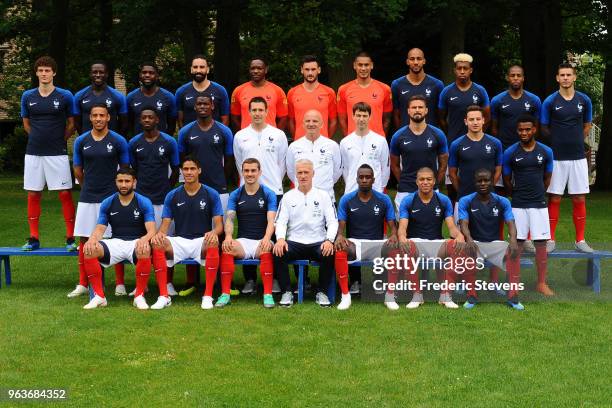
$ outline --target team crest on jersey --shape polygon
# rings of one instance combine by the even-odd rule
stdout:
[[[107,151],[108,153],[112,153],[114,147],[113,146],[110,142],[108,142],[106,148],[107,146]]]
[[[55,109],[59,109],[60,104],[59,100],[55,99],[53,101],[53,105]]]
[[[162,146],[160,146],[158,150],[159,151],[159,155],[162,156],[163,156],[165,152],[165,148]]]
[[[430,148],[432,147],[433,141],[431,138],[428,138],[427,141],[427,147]]]
[[[259,207],[262,208],[264,207],[265,202],[261,197],[258,201]]]
[[[486,144],[485,147],[486,152],[487,154],[491,153],[492,148],[491,148],[490,144]]]
[[[206,202],[204,200],[200,200],[199,205],[200,205],[200,209],[203,210],[206,206]]]
[[[578,112],[582,113],[583,109],[583,105],[582,103],[578,103],[577,106]]]
[[[530,103],[527,101],[524,103],[525,111],[529,111],[531,107]]]
[[[373,93],[372,96],[373,99],[377,99],[378,98],[378,94],[377,93]]]
[[[157,100],[156,104],[157,108],[157,109],[161,111],[163,107],[163,102],[161,100]]]
[[[380,207],[377,205],[376,204],[373,208],[374,212],[375,215],[379,215],[380,211]]]
[[[479,98],[477,94],[473,94],[473,98],[472,96],[473,102],[474,104],[478,104],[479,100]]]
[[[323,154],[325,154],[326,150],[324,149],[320,149],[320,153]]]
[[[430,88],[426,88],[425,91],[425,95],[426,97],[430,97],[431,96],[431,92]]]
[[[314,205],[313,214],[312,212],[313,217],[318,217],[322,216],[322,211],[319,205],[319,202],[317,201],[313,201]]]
[[[538,162],[538,164],[542,164],[543,160],[543,156],[540,155],[542,154],[538,154],[536,157]]]
[[[499,213],[499,211],[495,205],[492,210],[493,216],[497,217]]]
[[[109,108],[110,108],[112,104],[112,100],[110,98],[106,98],[105,102],[108,109]]]
[[[139,213],[138,209],[134,209],[133,213],[134,215],[134,219],[138,219],[140,216],[140,211]]]
[[[436,206],[435,209],[435,216],[440,216],[441,214],[441,208],[438,206]]]
[[[373,151],[376,150],[376,145],[374,144],[371,145]]]
[[[213,137],[213,142],[214,144],[218,144],[220,140],[220,138],[218,134],[215,134]]]

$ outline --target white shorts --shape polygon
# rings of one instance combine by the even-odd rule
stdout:
[[[475,241],[477,245],[479,252],[479,256],[483,257],[487,261],[494,265],[499,267],[503,269],[504,265],[503,260],[507,251],[509,244],[508,242],[499,240],[488,242],[483,242]]]
[[[497,182],[496,181],[495,187],[504,187],[503,180],[503,176],[500,175],[500,176]]]
[[[245,238],[237,238],[236,241],[238,241],[242,247],[244,251],[245,255],[243,259],[257,259],[256,254],[257,249],[261,240],[257,240]]]
[[[79,237],[89,237],[93,232],[97,224],[101,203],[88,203],[78,202],[76,213],[75,221],[74,236]],[[103,235],[105,237],[112,237],[112,232],[110,224]]]
[[[522,240],[526,240],[531,233],[531,240],[547,240],[551,238],[548,210],[545,206],[544,208],[512,208],[517,232],[517,239]]]
[[[172,260],[167,260],[167,266],[171,267],[180,262],[186,259],[193,259],[201,265],[205,265],[205,261],[201,257],[202,247],[205,239],[202,237],[191,239],[180,237],[176,237],[168,236],[167,238],[170,242],[172,246],[174,255]]]
[[[408,192],[397,192],[395,197],[394,202],[396,206],[397,211],[396,212],[396,216],[397,220],[399,220],[400,214],[400,205],[402,200],[409,194],[411,194]]]
[[[104,267],[111,266],[122,262],[127,261],[134,264],[134,255],[135,247],[137,240],[125,240],[113,238],[105,239],[101,241],[105,244],[109,251],[110,259],[108,263],[99,262]]]
[[[222,205],[223,213],[225,214],[226,212],[229,200],[229,193],[222,193],[224,194],[220,194],[220,200]]]
[[[565,160],[561,161],[557,160],[553,160],[553,171],[549,187],[547,191],[549,193],[559,195],[563,195],[567,185],[568,194],[572,195],[579,194],[585,194],[589,193],[589,175],[587,161],[586,159],[574,160]]]
[[[432,240],[416,238],[409,238],[416,246],[418,256],[425,258],[438,258],[439,251],[442,245],[447,239]]]
[[[153,205],[154,211],[155,220],[156,224],[156,228],[159,229],[162,219],[161,217],[163,212],[163,205]],[[171,221],[170,226],[168,230],[167,235],[172,235],[174,234],[175,226],[174,221]]]
[[[452,185],[452,182],[449,175],[449,168],[447,165],[445,176],[445,184],[448,185]]]
[[[38,156],[25,154],[24,163],[24,190],[33,191],[42,191],[46,183],[48,190],[66,190],[72,188],[72,179],[69,159],[67,155],[51,156]]]
[[[386,241],[386,239],[382,240],[376,240],[360,239],[348,238],[349,241],[355,244],[356,260],[348,262],[349,264],[360,261],[364,260],[371,261],[375,258],[381,257],[382,256],[381,252],[382,246]],[[370,243],[374,245],[362,245]]]

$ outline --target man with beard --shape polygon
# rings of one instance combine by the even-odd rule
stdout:
[[[149,308],[144,296],[151,269],[151,253],[149,241],[155,234],[155,220],[151,200],[133,191],[136,184],[136,172],[130,168],[122,168],[117,173],[115,181],[118,192],[103,200],[101,204],[96,226],[89,239],[84,246],[84,268],[95,295],[83,309],[91,309],[107,306],[107,301],[105,296],[101,265],[105,267],[127,261],[136,265],[136,287],[133,305],[142,310]],[[160,299],[151,309],[160,309],[171,304],[168,298],[162,300],[160,295]],[[113,232],[112,238],[102,239],[109,223]]]
[[[208,79],[208,75],[210,70],[206,56],[200,54],[193,56],[190,70],[192,78],[192,81],[185,84],[178,88],[175,94],[175,98],[178,112],[178,125],[179,129],[196,120],[195,101],[198,96],[210,96],[216,108],[214,112],[214,119],[222,123],[227,126],[229,125],[229,98],[226,89],[219,84]]]
[[[282,88],[267,80],[268,66],[264,59],[259,57],[251,60],[249,66],[249,73],[250,81],[239,85],[232,93],[230,110],[231,114],[232,127],[237,131],[244,128],[250,124],[251,119],[249,113],[249,103],[251,99],[257,96],[263,97],[266,101],[268,105],[268,112],[266,118],[267,123],[282,130],[286,129],[288,109],[286,96]]]
[[[409,69],[408,74],[401,77],[393,81],[391,85],[392,96],[394,111],[393,110],[394,125],[397,129],[407,125],[409,121],[408,108],[410,98],[416,95],[421,95],[425,97],[428,112],[427,117],[427,123],[437,126],[436,110],[438,105],[438,99],[440,93],[444,87],[442,81],[430,75],[425,73],[424,68],[426,61],[423,50],[416,48],[412,48],[407,55],[406,64]]]
[[[351,304],[351,297],[348,284],[348,261],[355,261],[372,260],[379,256],[388,257],[390,249],[397,246],[397,234],[395,220],[395,212],[392,201],[386,194],[372,190],[375,180],[374,169],[369,164],[362,164],[357,171],[356,177],[358,188],[344,195],[340,200],[338,208],[338,220],[339,224],[335,244],[335,267],[342,294],[341,302],[338,306],[338,310],[347,310]],[[375,244],[380,244],[382,248],[374,251],[368,249]],[[390,235],[387,240],[384,227],[386,222]]]
[[[303,127],[303,118],[305,113],[309,110],[314,109],[320,112],[323,118],[323,126],[321,130],[321,134],[326,137],[332,137],[335,133],[337,124],[336,97],[335,93],[333,89],[320,83],[318,77],[322,71],[317,57],[310,55],[302,57],[301,73],[304,79],[303,83],[291,88],[287,94],[288,108],[288,130],[295,141],[306,133]]]
[[[159,73],[155,64],[147,62],[140,65],[139,78],[141,86],[128,94],[127,96],[129,128],[134,136],[142,131],[139,120],[142,109],[146,106],[154,106],[157,111],[159,119],[158,129],[169,134],[174,134],[177,116],[174,96],[172,93],[158,85]]]
[[[107,83],[109,73],[107,65],[104,61],[95,61],[90,68],[90,77],[92,84],[75,93],[75,124],[78,134],[91,129],[92,125],[89,119],[91,107],[97,104],[106,104],[112,119],[109,124],[109,129],[114,130],[123,135],[127,133],[127,117],[128,111],[126,97],[114,88],[110,87]]]
[[[441,130],[427,123],[428,112],[427,99],[422,95],[413,95],[408,102],[407,113],[410,121],[408,125],[401,128],[393,135],[390,145],[390,152],[391,170],[398,181],[398,185],[395,203],[398,209],[404,197],[417,190],[416,175],[419,169],[425,167],[432,169],[435,177],[434,181],[438,187],[444,182],[448,159],[448,149],[445,135]]]
[[[75,297],[88,293],[87,287],[88,277],[84,269],[84,261],[83,248],[88,238],[94,231],[102,200],[116,192],[115,177],[118,167],[129,167],[129,158],[128,145],[124,137],[113,131],[108,129],[110,118],[106,104],[102,104],[91,107],[90,118],[93,129],[81,135],[74,141],[73,156],[73,164],[75,176],[81,186],[81,191],[76,213],[75,228],[75,236],[80,237],[79,266],[79,283],[73,291],[69,293],[67,297]],[[117,288],[116,293],[120,295],[125,295],[125,288]]]

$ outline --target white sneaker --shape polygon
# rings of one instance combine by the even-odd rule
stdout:
[[[167,283],[167,291],[169,296],[178,296],[178,292],[175,289],[173,285],[173,283]]]
[[[89,292],[88,288],[79,284],[77,284],[75,289],[68,294],[67,295],[68,298],[72,298],[87,294],[89,293]]]
[[[159,296],[157,300],[150,308],[153,310],[160,310],[164,308],[169,307],[171,304],[171,299],[168,295],[168,297],[164,296]]]
[[[318,292],[316,295],[315,299],[316,303],[320,305],[322,307],[329,307],[331,304],[326,294],[322,292]]]
[[[116,284],[115,292],[115,296],[126,296],[127,294],[126,288],[125,285],[121,284],[117,285]]]
[[[581,241],[575,243],[575,247],[576,251],[586,253],[593,253],[594,251],[586,242],[585,240],[581,240]]]
[[[440,302],[438,303],[442,305],[446,308],[451,309],[458,309],[459,307],[456,303],[451,300],[449,301]]]
[[[149,309],[149,307],[143,295],[141,295],[136,297],[135,297],[133,301],[133,305],[140,310],[145,310]]]
[[[395,298],[394,294],[385,293],[385,299],[384,303],[386,307],[390,310],[398,310],[399,306],[396,301]]]
[[[293,304],[293,293],[289,291],[285,291],[287,292],[284,292],[279,303],[280,307],[291,307]]]
[[[273,293],[277,294],[281,292],[280,286],[278,280],[274,279],[273,281],[273,285],[272,292]]]
[[[105,307],[107,306],[107,302],[106,298],[103,298],[95,294],[94,298],[91,299],[89,303],[84,306],[83,305],[83,309],[94,309],[98,307]]]
[[[338,310],[346,310],[350,308],[351,304],[351,294],[349,293],[347,294],[342,294],[341,300],[337,307]]]
[[[534,244],[532,240],[525,240],[523,243],[523,249],[526,253],[530,253],[533,254],[536,252]]]
[[[136,290],[136,288],[127,295],[131,297],[135,296]],[[148,287],[145,287],[144,294],[148,293]]]
[[[554,251],[556,247],[556,242],[553,240],[548,240],[546,243],[546,249],[547,253],[550,253]]]
[[[422,293],[413,293],[413,296],[411,300],[406,306],[406,308],[411,309],[415,309],[417,308],[424,303],[424,301]]]
[[[203,296],[202,299],[201,308],[205,310],[208,310],[213,309],[214,305],[213,304],[213,298],[210,296]]]
[[[355,281],[350,287],[349,292],[349,294],[360,294],[361,286],[359,281]]]

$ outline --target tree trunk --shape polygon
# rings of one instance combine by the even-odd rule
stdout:
[[[545,7],[536,0],[521,0],[518,12],[522,62],[525,73],[525,88],[539,96],[543,99],[546,97],[546,81],[544,69],[544,63],[542,47],[544,35],[543,16]]]
[[[217,13],[217,26],[215,36],[214,70],[213,75],[214,79],[225,87],[230,95],[234,88],[239,84],[241,63],[241,54],[239,37],[241,22],[241,12],[246,6],[246,1],[242,0],[227,0],[218,2]]]
[[[561,6],[559,0],[550,0],[545,3],[545,8],[544,33],[545,35],[543,44],[547,44],[544,51],[545,57],[545,62],[543,67],[544,71],[545,85],[545,93],[542,97],[542,99],[553,92],[558,89],[558,85],[556,81],[556,77],[558,66],[562,61],[561,42],[562,27]]]
[[[49,54],[56,60],[58,68],[54,83],[61,87],[66,87],[65,77],[66,61],[67,29],[69,22],[68,10],[69,8],[69,0],[52,0],[52,20],[51,33],[49,41]]]
[[[186,73],[189,75],[192,58],[195,54],[204,53],[203,40],[203,36],[200,24],[200,12],[201,8],[187,2],[181,2],[179,11],[181,23],[181,39],[184,56],[184,65],[186,68]]]
[[[101,53],[100,54],[105,56],[105,61],[107,65],[108,77],[108,85],[115,87],[114,78],[115,67],[114,58],[114,53],[112,52],[111,33],[113,22],[113,17],[112,0],[99,0],[98,4],[101,21],[99,37]]]
[[[453,56],[464,51],[465,43],[465,22],[464,17],[455,10],[451,8],[446,11],[442,16],[443,21],[441,35],[440,64],[440,78],[446,85],[455,81]]]
[[[609,136],[612,135],[612,62],[606,65],[605,73],[603,95],[603,103],[602,128],[597,158],[597,166],[596,187],[599,189],[612,189],[612,156],[612,143]]]

